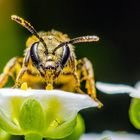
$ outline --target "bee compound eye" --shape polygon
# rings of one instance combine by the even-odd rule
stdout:
[[[39,42],[35,42],[31,47],[30,52],[31,59],[33,63],[35,66],[39,66],[39,62],[40,62],[38,54],[38,46]]]
[[[65,66],[70,55],[70,50],[68,46],[66,44],[63,48],[63,52],[61,62],[61,66],[64,67]]]

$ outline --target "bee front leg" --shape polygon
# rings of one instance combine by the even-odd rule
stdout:
[[[86,94],[81,90],[80,85],[80,81],[78,76],[76,72],[73,73],[73,74],[75,81],[75,90],[77,93]]]
[[[27,67],[22,67],[16,79],[15,86],[14,84],[13,88],[17,88],[22,87],[22,77],[27,70]]]
[[[91,98],[92,98],[99,103],[99,107],[103,106],[102,105],[102,103],[97,99],[96,94],[95,83],[94,78],[94,74],[92,64],[87,58],[84,58],[80,60],[79,61],[77,65],[77,70],[81,71],[81,75],[84,77],[81,77],[80,81],[83,82],[81,81],[86,81],[85,87],[87,90],[87,92]]]
[[[70,64],[71,70],[70,74],[73,75],[75,82],[75,92],[83,94],[86,94],[81,90],[80,85],[80,80],[78,75],[76,71],[76,63],[75,58],[76,57],[72,56],[70,58]]]
[[[4,68],[3,72],[4,73],[0,74],[0,88],[4,87],[8,81],[9,76],[10,76],[14,79],[12,80],[15,80],[14,74],[15,70],[18,74],[19,69],[21,68],[21,64],[19,63],[22,63],[22,58],[14,57],[11,59],[10,59]]]
[[[30,53],[29,49],[26,53],[25,58],[24,56],[22,67],[20,71],[17,76],[15,84],[13,87],[13,88],[17,88],[22,87],[20,88],[25,90],[28,88],[27,83],[22,83],[22,78],[24,74],[28,69],[27,67],[29,63]],[[25,88],[26,86],[26,89]]]

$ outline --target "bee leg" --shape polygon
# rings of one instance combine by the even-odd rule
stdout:
[[[79,60],[77,67],[78,67],[77,70],[79,69],[80,72],[81,70],[81,75],[84,76],[80,79],[81,83],[82,81],[86,81],[85,87],[87,90],[88,95],[96,101],[97,101],[99,105],[98,106],[98,107],[102,107],[104,105],[97,99],[96,95],[96,91],[94,77],[94,73],[93,69],[92,64],[87,58],[82,58],[84,59]]]
[[[80,80],[76,71],[76,65],[75,56],[72,55],[70,58],[70,62],[71,72],[69,74],[73,75],[75,82],[75,90],[74,88],[75,92],[83,94],[86,94],[81,90],[80,85]]]
[[[0,74],[0,88],[1,88],[6,85],[6,84],[8,81],[9,76],[10,76],[14,79],[12,80],[15,80],[14,74],[15,70],[17,73],[21,67],[21,64],[19,63],[22,63],[22,58],[14,57],[11,59],[10,59],[4,68],[3,72],[4,73]]]
[[[21,87],[21,89],[24,89],[25,90],[25,88],[22,88],[22,87],[25,87],[28,88],[27,83],[26,84],[24,82],[22,86],[22,78],[25,72],[28,70],[27,66],[28,66],[28,63],[29,63],[29,58],[30,58],[30,51],[28,50],[23,60],[23,64],[22,64],[22,67],[17,76],[16,79],[15,85],[13,86],[13,88],[18,88]],[[24,84],[25,84],[25,85]],[[26,86],[25,86],[26,85]]]
[[[75,85],[76,83],[75,87],[75,91],[78,93],[85,94],[81,89],[80,86],[80,81],[78,76],[76,72],[74,72],[73,74],[75,81]]]
[[[13,87],[13,88],[17,88],[22,87],[22,82],[21,81],[22,77],[27,70],[27,67],[22,67],[16,79],[16,81]]]

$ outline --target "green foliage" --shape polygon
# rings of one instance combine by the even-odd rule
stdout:
[[[131,104],[130,103],[129,115],[131,123],[138,129],[140,129],[140,99],[138,98],[133,98]]]
[[[79,139],[84,132],[85,128],[84,123],[84,121],[80,115],[78,115],[77,118],[77,122],[75,127],[72,133],[72,134],[65,138],[61,139],[62,140],[79,140]]]

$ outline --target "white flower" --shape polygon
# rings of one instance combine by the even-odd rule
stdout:
[[[80,139],[83,140],[139,140],[140,139],[140,135],[138,134],[131,134],[124,131],[120,132],[122,131],[118,132],[105,131],[103,132],[98,134],[96,133],[91,133],[83,135],[84,136]]]
[[[127,86],[129,85],[119,84],[113,84],[109,83],[97,82],[96,85],[97,89],[98,89],[103,92],[109,94],[116,94],[120,93],[118,94],[124,93],[128,93],[131,97],[140,98],[140,82],[137,82],[135,86],[136,87]]]
[[[86,108],[99,106],[97,102],[96,102],[87,95],[85,95],[73,93],[57,90],[40,90],[26,89],[28,90],[14,89],[6,88],[4,89],[0,89],[0,127],[6,131],[11,134],[21,135],[25,135],[31,132],[34,133],[38,133],[43,137],[53,138],[53,139],[65,137],[69,135],[72,131],[75,125],[75,119],[79,111]]]

